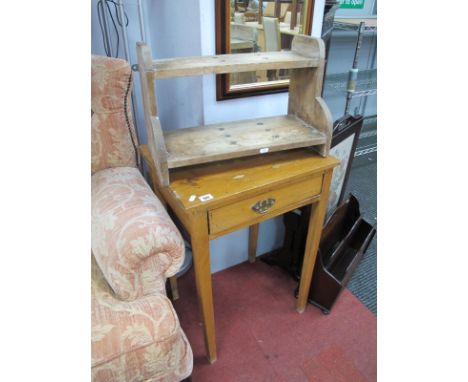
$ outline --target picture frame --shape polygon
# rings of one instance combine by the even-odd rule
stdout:
[[[267,81],[264,83],[253,83],[246,86],[232,87],[229,74],[218,74],[216,77],[216,100],[220,101],[254,96],[287,92],[289,88],[289,79],[278,81]],[[215,38],[216,54],[227,54],[231,53],[230,38],[231,3],[238,4],[240,0],[215,0]],[[305,0],[303,34],[310,35],[312,30],[312,23],[314,12],[315,0]],[[275,4],[275,9],[282,4],[293,4],[293,0],[270,0],[270,2]],[[304,0],[298,0],[294,2],[304,4]]]
[[[336,207],[343,201],[345,194],[344,193],[348,179],[359,137],[363,123],[363,116],[359,115],[353,116],[348,114],[340,118],[334,122],[333,134],[330,151],[330,155],[335,157],[341,161],[340,165],[335,168],[333,174],[330,187],[330,192],[327,210],[327,217],[331,216]]]

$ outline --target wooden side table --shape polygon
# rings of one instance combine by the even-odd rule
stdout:
[[[258,223],[284,213],[309,204],[313,205],[310,222],[296,308],[300,314],[305,310],[314,266],[328,199],[330,183],[333,169],[339,162],[336,158],[320,156],[307,149],[298,149],[220,162],[181,168],[171,171],[171,180],[168,187],[162,187],[159,182],[148,147],[142,144],[140,150],[150,168],[154,188],[158,195],[163,197],[190,235],[192,247],[196,284],[204,331],[207,359],[212,363],[217,359],[209,248],[209,240],[213,239],[244,227],[250,227],[249,258],[252,262],[255,257]]]

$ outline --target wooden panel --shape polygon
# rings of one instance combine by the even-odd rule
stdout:
[[[168,153],[168,168],[174,168],[184,166],[259,154],[264,153],[323,144],[328,141],[326,136],[313,127],[305,123],[293,115],[263,118],[181,129],[165,132],[165,140]]]
[[[221,162],[175,169],[171,171],[171,182],[168,189],[177,199],[186,210],[209,207],[213,208],[223,203],[233,202],[242,197],[252,196],[265,191],[272,186],[279,186],[288,184],[336,166],[340,162],[335,158],[331,157],[323,158],[309,149],[297,149],[264,155]],[[198,198],[208,194],[213,198],[208,201],[203,201]]]
[[[286,69],[310,67],[316,67],[319,63],[318,52],[316,57],[307,57],[292,51],[274,52],[239,53],[211,56],[189,57],[153,60],[152,67],[156,79],[160,79],[173,77],[210,74],[219,74],[272,69]]]
[[[331,143],[333,132],[333,119],[330,111],[324,100],[320,97],[316,97],[315,100],[314,116],[315,126],[322,132],[327,136],[327,141],[324,145],[320,146],[315,146],[316,151],[321,155],[325,157],[329,155]]]
[[[210,235],[229,230],[231,228],[237,227],[259,219],[264,220],[277,215],[282,212],[284,208],[317,195],[321,192],[322,180],[322,176],[320,175],[305,180],[299,183],[286,186],[282,188],[272,188],[271,190],[227,206],[209,211],[209,217]],[[275,200],[274,204],[264,213],[258,213],[251,208],[257,203],[268,199]]]

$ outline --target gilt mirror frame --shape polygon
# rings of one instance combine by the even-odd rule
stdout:
[[[280,84],[267,84],[257,85],[253,83],[238,89],[231,89],[230,78],[229,74],[216,75],[216,100],[218,101],[246,97],[269,94],[279,93],[288,91],[289,85],[289,79]],[[230,0],[215,0],[215,6],[216,43],[216,54],[224,54],[231,53],[230,44],[230,30],[229,26],[231,17]],[[304,34],[310,35],[312,28],[312,23],[315,0],[308,0],[305,17]],[[282,3],[292,2],[292,0],[276,0]]]

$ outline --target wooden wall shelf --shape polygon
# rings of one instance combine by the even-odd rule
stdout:
[[[140,73],[142,94],[149,149],[162,186],[169,186],[169,169],[210,162],[305,147],[313,147],[321,156],[328,156],[332,132],[332,118],[329,110],[321,97],[323,78],[325,51],[323,40],[308,36],[297,35],[293,39],[291,51],[233,54],[153,60],[149,47],[142,43],[137,43],[138,68]],[[155,80],[184,76],[230,73],[263,70],[277,70],[290,68],[291,74],[289,89],[288,114],[284,116],[254,119],[194,127],[163,132],[158,116],[155,86]]]

